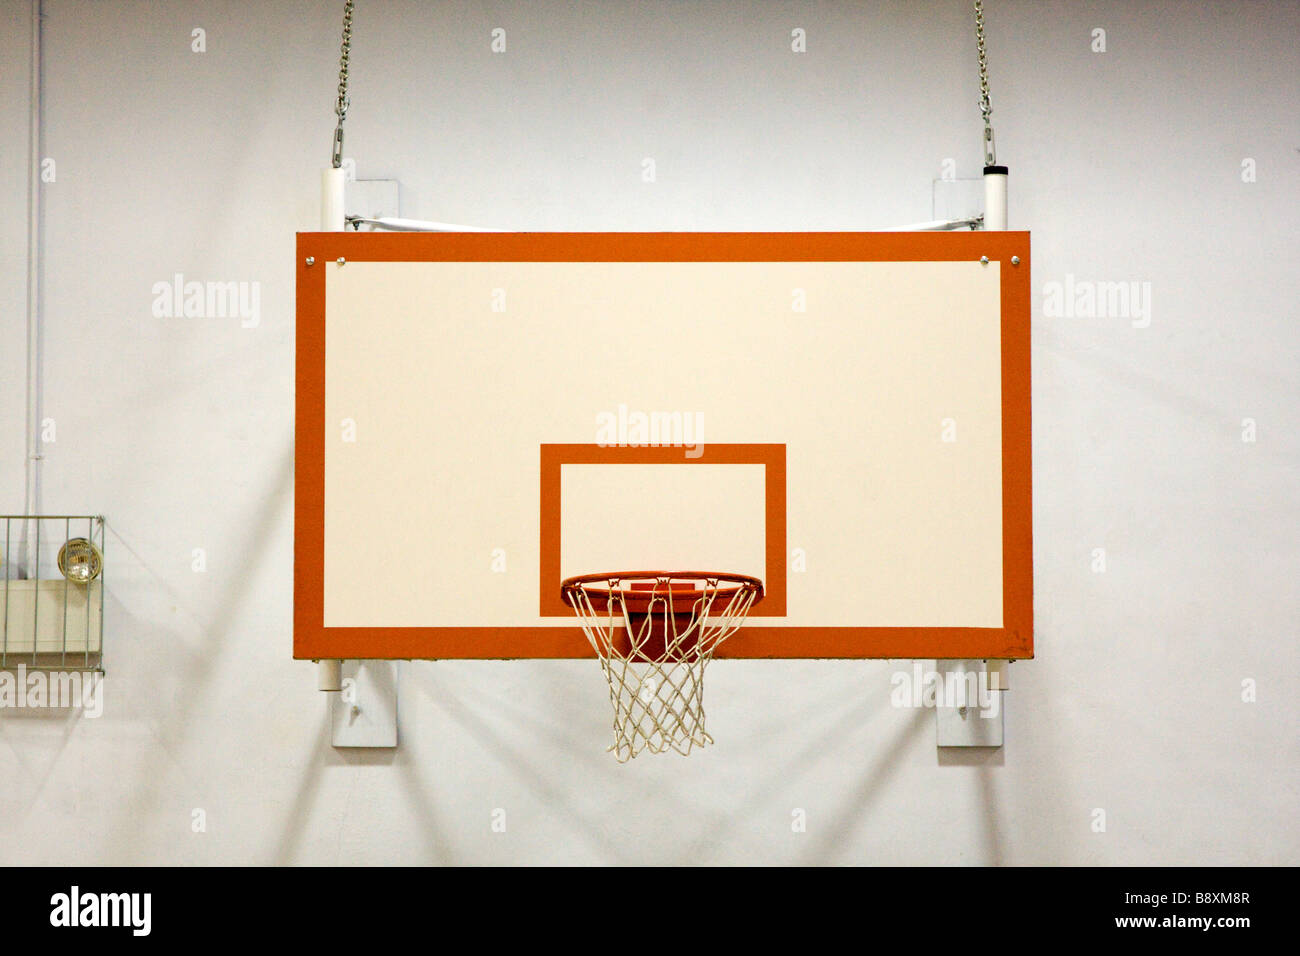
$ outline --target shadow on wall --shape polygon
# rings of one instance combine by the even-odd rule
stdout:
[[[849,836],[855,828],[862,825],[872,804],[877,801],[889,781],[903,766],[908,751],[927,730],[934,734],[934,715],[930,709],[917,709],[890,747],[879,756],[869,770],[861,775],[859,785],[851,790],[844,801],[837,820],[824,826],[822,838],[811,845],[804,858],[804,865],[817,866],[833,863],[838,853],[850,845]],[[858,860],[853,862],[867,863],[872,861]]]
[[[252,584],[265,572],[266,552],[276,535],[264,531],[275,528],[281,515],[291,508],[294,464],[292,436],[285,444],[278,468],[272,472],[257,512],[247,521],[246,552],[234,560],[246,572],[236,575],[229,592],[217,600],[210,624],[203,631],[202,646],[191,648],[177,674],[171,657],[140,657],[172,672],[170,676],[186,689],[184,694],[177,697],[165,723],[156,728],[155,745],[149,748],[131,799],[122,802],[114,830],[133,845],[146,846],[155,828],[151,816],[139,813],[139,807],[156,807],[175,755],[194,734],[195,707],[220,672],[219,662],[236,643],[232,637],[232,622],[246,601]],[[114,535],[145,569],[139,554],[126,543],[118,530]],[[162,682],[152,673],[144,675],[142,686],[161,686]],[[151,572],[153,583],[172,594],[161,577]]]
[[[412,680],[435,706],[449,717],[481,745],[484,751],[530,787],[553,813],[552,820],[566,828],[605,862],[617,865],[634,865],[643,861],[627,855],[616,846],[602,839],[608,824],[573,799],[574,791],[562,788],[548,772],[549,768],[536,765],[546,751],[540,747],[526,748],[502,735],[478,715],[482,708],[500,709],[500,700],[468,697],[464,687],[441,684],[431,669],[422,669]],[[570,738],[557,736],[555,728],[518,715],[533,726],[529,729],[558,744],[576,761],[580,759],[590,764],[606,755],[583,750]],[[411,787],[420,787],[418,777],[411,775]],[[428,802],[420,792],[418,802],[424,805]]]

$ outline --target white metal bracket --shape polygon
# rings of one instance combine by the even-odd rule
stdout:
[[[998,676],[1001,672],[995,661],[990,671],[981,660],[938,660],[936,664],[937,675],[935,708],[936,710],[937,747],[999,747],[1003,745],[1005,689],[1000,689]]]
[[[343,661],[342,691],[328,695],[332,726],[332,745],[341,748],[392,748],[397,746],[397,713],[399,662],[387,660]]]

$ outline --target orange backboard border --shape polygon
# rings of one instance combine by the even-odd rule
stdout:
[[[778,627],[754,621],[718,649],[718,658],[973,658],[1024,659],[1033,657],[1032,508],[1031,496],[1030,239],[1028,232],[879,233],[298,233],[294,581],[294,657],[300,659],[452,659],[589,658],[595,656],[580,627],[324,627],[325,269],[306,265],[309,256],[318,264],[333,260],[364,261],[718,262],[733,261],[978,261],[983,256],[1000,263],[1001,320],[1003,540],[1003,626],[999,628],[935,627]],[[768,526],[768,573],[785,577],[784,560],[772,560],[775,538]],[[780,479],[784,485],[784,446],[712,446],[716,449],[782,447]],[[780,558],[785,559],[784,512],[780,522]]]

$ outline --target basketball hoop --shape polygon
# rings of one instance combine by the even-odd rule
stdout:
[[[764,596],[760,579],[742,574],[686,571],[633,571],[590,574],[568,578],[561,583],[562,599],[577,612],[582,628],[600,660],[609,685],[614,712],[614,742],[609,748],[622,763],[644,750],[657,754],[672,749],[687,755],[693,747],[714,742],[704,729],[703,673],[716,648],[739,629],[751,607]]]

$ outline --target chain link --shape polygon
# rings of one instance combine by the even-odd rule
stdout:
[[[340,58],[338,92],[335,110],[337,118],[337,122],[334,136],[332,156],[332,167],[337,168],[342,167],[343,127],[350,102],[348,95],[348,73],[354,0],[346,0],[345,4]]]
[[[994,135],[991,123],[992,110],[989,91],[985,33],[984,26],[982,0],[975,0],[974,4],[977,40],[977,48],[980,79],[980,109],[984,125],[984,150],[986,166],[996,165],[996,159]]]

